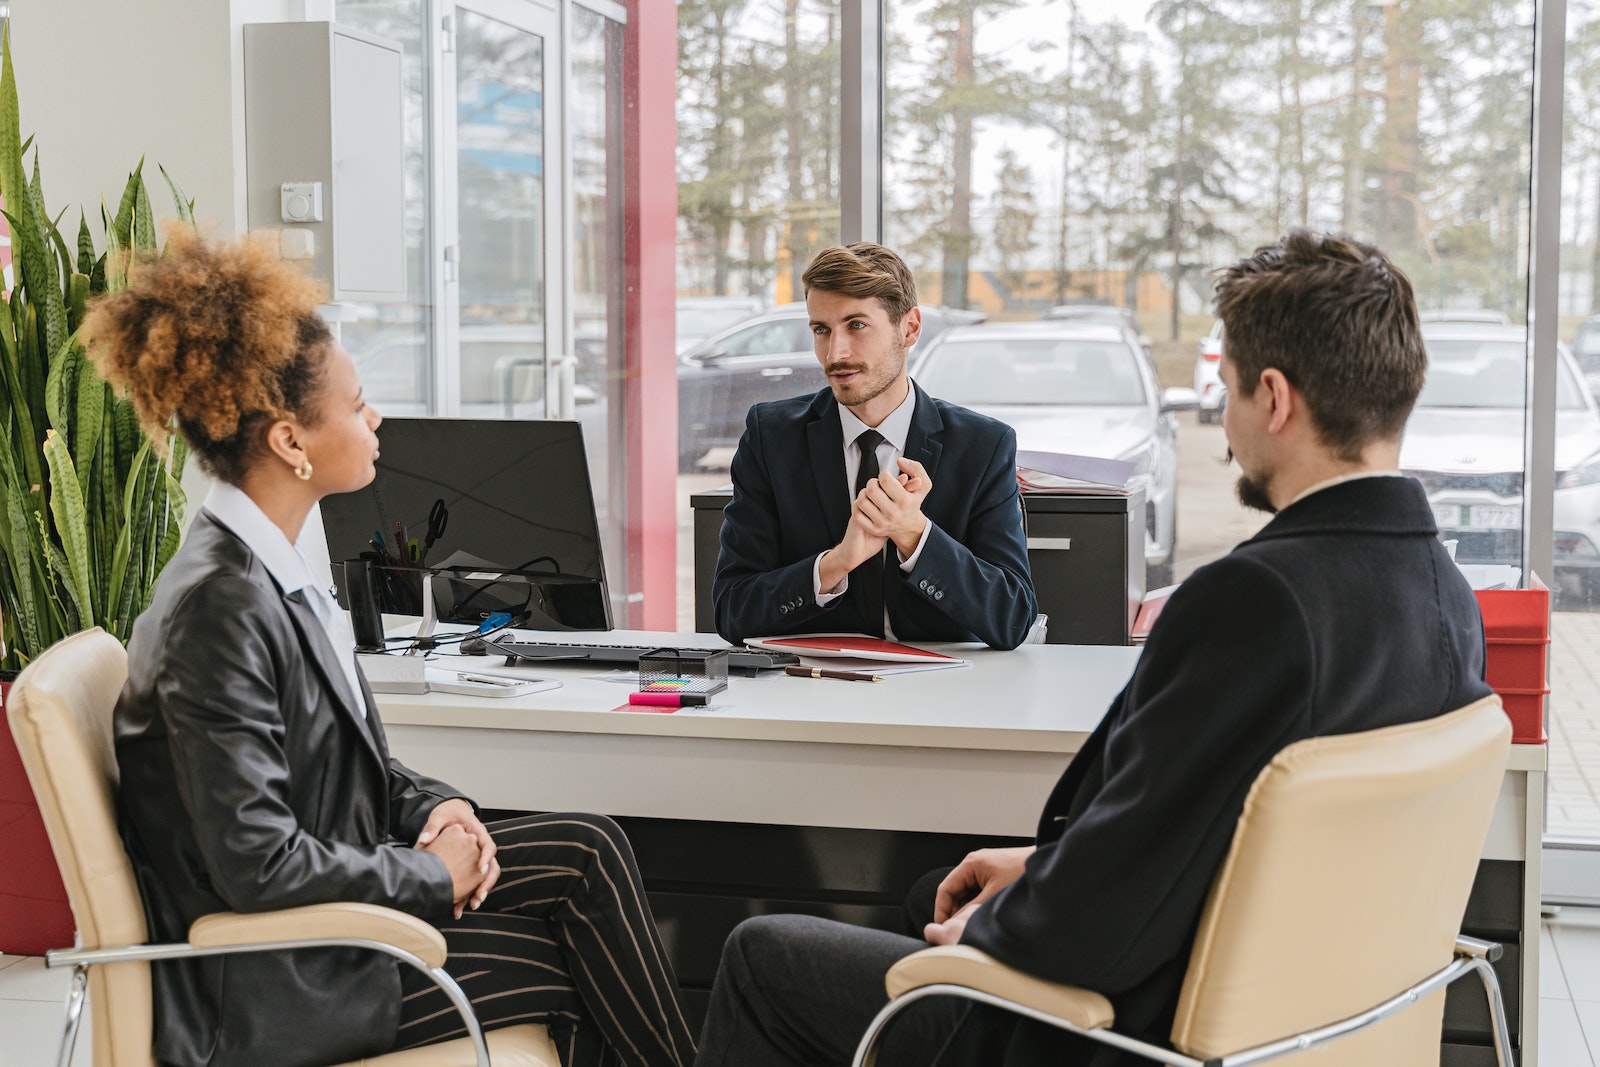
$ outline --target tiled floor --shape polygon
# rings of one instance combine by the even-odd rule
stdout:
[[[1550,654],[1549,766],[1547,807],[1547,832],[1561,836],[1600,837],[1600,613],[1557,613],[1552,616],[1552,644]]]
[[[1600,1067],[1600,910],[1564,908],[1544,923],[1541,935],[1540,1063],[1545,1067]],[[7,1067],[54,1067],[70,976],[65,970],[47,970],[39,958],[0,955],[0,1063]],[[71,1067],[90,1067],[92,1035],[86,1019]]]

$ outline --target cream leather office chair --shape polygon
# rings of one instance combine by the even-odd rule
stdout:
[[[891,998],[857,1048],[856,1066],[871,1064],[879,1033],[900,1009],[927,995],[954,995],[997,1006],[1176,1067],[1243,1067],[1316,1046],[1318,1067],[1417,1067],[1439,1063],[1444,986],[1470,972],[1478,973],[1490,1001],[1499,1064],[1513,1067],[1503,1005],[1491,966],[1500,946],[1457,936],[1509,752],[1510,726],[1495,696],[1433,720],[1356,734],[1310,739],[1286,747],[1257,777],[1241,813],[1229,853],[1216,876],[1199,925],[1168,1049],[1116,1034],[1111,1003],[1097,992],[1042,982],[965,945],[933,947],[896,963],[886,979]]]
[[[483,1034],[462,991],[443,969],[446,942],[428,923],[396,910],[364,904],[328,904],[250,915],[225,913],[203,917],[191,927],[187,943],[148,945],[144,912],[132,868],[117,831],[113,797],[118,775],[111,733],[112,711],[127,675],[126,653],[118,641],[97,628],[72,636],[47,650],[25,670],[11,690],[6,712],[65,883],[78,930],[78,948],[50,951],[46,965],[75,968],[58,1067],[69,1065],[86,988],[91,987],[95,1067],[157,1067],[152,1050],[152,992],[148,961],[301,947],[354,946],[384,952],[427,972],[452,1000],[466,1022],[470,1037],[360,1061],[373,1067],[489,1067],[491,1053],[496,1067],[558,1067],[558,1056],[543,1026],[514,1026]]]

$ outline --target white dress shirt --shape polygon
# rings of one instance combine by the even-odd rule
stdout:
[[[1395,470],[1364,470],[1333,477],[1314,484],[1301,491],[1289,504],[1294,504],[1317,492],[1348,482],[1373,477],[1404,477],[1403,471]]]
[[[204,509],[242,541],[261,562],[286,595],[302,590],[305,601],[317,618],[340,663],[355,706],[365,718],[367,713],[355,657],[355,642],[348,616],[318,583],[299,539],[292,545],[281,529],[267,517],[257,504],[239,488],[219,480],[213,483],[204,502]]]
[[[843,454],[847,492],[854,487],[863,457],[856,439],[868,429],[875,429],[883,438],[875,450],[879,472],[901,473],[897,461],[903,456],[915,407],[916,389],[908,387],[907,398],[876,427],[869,427],[841,404],[839,410],[844,443]],[[820,553],[814,563],[813,580],[815,601],[818,606],[825,606],[848,590],[848,574],[832,589],[824,591],[820,585]],[[911,572],[932,530],[930,522],[925,527],[917,546],[909,557],[900,557],[896,548],[902,572]],[[885,636],[893,640],[893,631],[885,608]],[[853,505],[855,494],[851,492],[848,499]]]

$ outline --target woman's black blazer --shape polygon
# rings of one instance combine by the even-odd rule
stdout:
[[[153,941],[182,941],[194,920],[217,911],[258,912],[335,901],[378,903],[435,921],[448,917],[453,895],[448,870],[436,856],[409,848],[434,805],[461,794],[392,760],[371,694],[363,682],[366,716],[353,704],[333,649],[302,591],[284,593],[249,547],[202,510],[159,582],[151,606],[136,623],[129,644],[130,676],[114,713],[121,830],[137,876]],[[399,963],[371,951],[316,949],[154,963],[155,1053],[163,1063],[184,1067],[287,1067],[352,1060],[387,1050],[394,1043],[400,1006]]]

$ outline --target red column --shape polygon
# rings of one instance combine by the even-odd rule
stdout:
[[[624,41],[624,253],[625,291],[626,439],[629,588],[643,594],[643,603],[629,609],[627,626],[656,630],[676,630],[677,363],[675,350],[676,240],[676,121],[677,5],[665,0],[627,0],[628,18]]]

